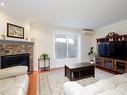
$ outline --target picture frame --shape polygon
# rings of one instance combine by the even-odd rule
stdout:
[[[19,26],[14,24],[8,23],[7,24],[7,37],[17,38],[24,39],[24,27]]]

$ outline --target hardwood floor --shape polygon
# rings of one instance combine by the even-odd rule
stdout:
[[[36,95],[37,93],[37,76],[39,72],[32,72],[34,73],[30,73],[29,76],[29,84],[28,95]]]
[[[35,71],[37,72],[30,73],[29,76],[29,82],[28,95],[37,95],[37,77],[39,73],[48,72],[46,71]]]

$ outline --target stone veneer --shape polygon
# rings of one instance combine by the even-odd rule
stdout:
[[[20,54],[25,53],[29,53],[30,55],[30,64],[29,62],[30,66],[29,70],[32,71],[33,71],[33,43],[31,42],[27,42],[23,41],[25,42],[21,41],[23,42],[17,41],[18,42],[14,41],[16,42],[10,41],[9,40],[7,41],[5,43],[5,41],[1,43],[1,40],[0,43],[0,56],[7,55]]]

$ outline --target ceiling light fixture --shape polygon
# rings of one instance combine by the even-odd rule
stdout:
[[[0,4],[3,8],[5,5],[2,1]]]

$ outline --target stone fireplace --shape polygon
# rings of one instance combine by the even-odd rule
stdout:
[[[14,66],[21,65],[25,65],[29,67],[29,71],[33,71],[33,42],[24,41],[20,41],[4,40],[0,39],[0,60],[1,58],[0,63],[0,68],[4,68]]]

